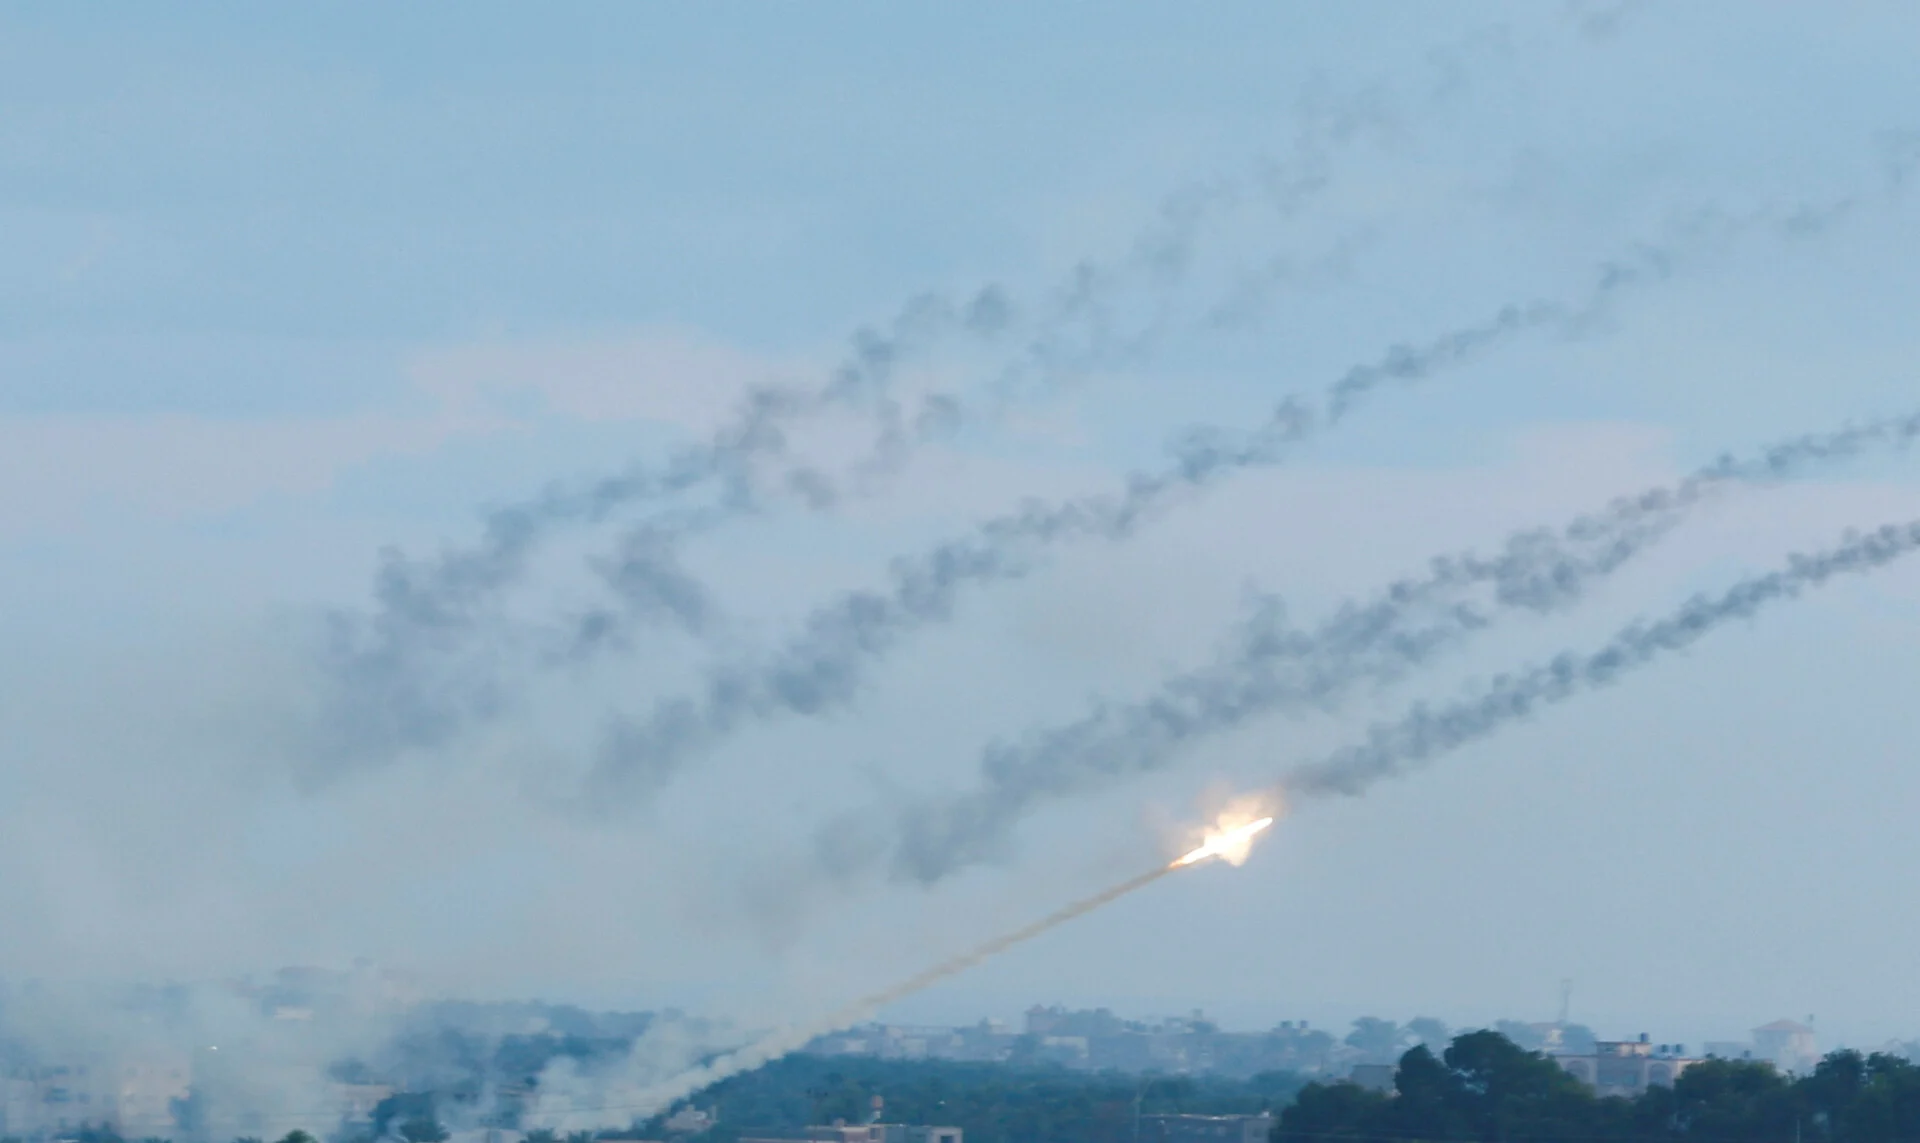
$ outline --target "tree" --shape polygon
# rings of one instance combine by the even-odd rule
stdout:
[[[1482,1031],[1458,1035],[1438,1057],[1423,1043],[1402,1053],[1395,1075],[1395,1098],[1365,1091],[1352,1084],[1310,1084],[1292,1106],[1282,1112],[1274,1139],[1309,1143],[1318,1137],[1347,1135],[1377,1138],[1503,1140],[1601,1137],[1610,1129],[1592,1094],[1548,1057],[1524,1050],[1496,1032]]]
[[[1920,1066],[1888,1053],[1832,1052],[1808,1076],[1788,1078],[1766,1063],[1709,1059],[1686,1068],[1672,1087],[1653,1086],[1634,1098],[1600,1098],[1546,1056],[1525,1050],[1495,1031],[1459,1035],[1439,1057],[1422,1044],[1402,1054],[1392,1098],[1348,1084],[1311,1084],[1281,1114],[1273,1132],[1275,1143],[1312,1143],[1345,1137],[1368,1141],[1415,1140],[1484,1143],[1787,1143],[1910,1143],[1920,1136]]]
[[[1550,1134],[1589,1116],[1593,1093],[1550,1058],[1538,1052],[1527,1051],[1496,1032],[1482,1030],[1457,1036],[1442,1057],[1454,1080],[1452,1104],[1462,1119],[1483,1139],[1502,1139],[1514,1134]]]
[[[281,1139],[278,1143],[318,1143],[315,1137],[303,1130],[296,1129],[291,1131]]]
[[[1865,1059],[1866,1081],[1856,1101],[1847,1111],[1843,1122],[1850,1138],[1858,1143],[1888,1143],[1912,1136],[1915,1124],[1920,1124],[1920,1066],[1892,1054],[1876,1053]]]
[[[417,1117],[406,1121],[399,1127],[399,1134],[410,1143],[442,1143],[449,1138],[449,1133],[436,1119],[429,1117]]]
[[[1313,1083],[1307,1085],[1282,1113],[1272,1130],[1272,1143],[1318,1143],[1332,1137],[1376,1135],[1390,1101],[1384,1093],[1347,1083]]]
[[[1708,1059],[1690,1066],[1676,1080],[1672,1094],[1674,1123],[1679,1132],[1701,1138],[1752,1139],[1791,1139],[1802,1125],[1802,1114],[1791,1083],[1766,1061]]]

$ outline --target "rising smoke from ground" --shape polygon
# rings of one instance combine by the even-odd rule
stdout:
[[[281,983],[237,980],[217,983],[120,985],[33,981],[0,986],[0,1057],[11,1076],[33,1078],[59,1067],[74,1106],[64,1110],[80,1117],[113,1115],[128,1138],[162,1136],[222,1142],[239,1136],[279,1136],[297,1128],[330,1138],[341,1130],[343,1100],[335,1069],[340,1060],[374,1057],[402,1031],[408,1015],[377,975],[363,969],[337,975],[340,989],[318,1005]],[[13,1124],[16,1133],[34,1130],[32,1121]]]

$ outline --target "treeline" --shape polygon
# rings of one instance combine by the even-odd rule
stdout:
[[[1309,1083],[1279,1116],[1272,1143],[1301,1143],[1472,1140],[1481,1143],[1596,1143],[1652,1140],[1685,1143],[1884,1143],[1920,1141],[1920,1067],[1899,1056],[1842,1051],[1827,1055],[1808,1076],[1790,1077],[1759,1061],[1709,1060],[1687,1068],[1672,1087],[1653,1087],[1637,1098],[1600,1097],[1545,1055],[1525,1050],[1494,1031],[1480,1031],[1457,1036],[1438,1056],[1423,1044],[1400,1056],[1392,1093],[1368,1090],[1349,1083]]]
[[[1086,1073],[1059,1066],[929,1060],[911,1061],[795,1055],[721,1083],[694,1098],[697,1105],[718,1111],[718,1123],[700,1142],[731,1143],[742,1136],[791,1135],[810,1124],[866,1121],[875,1095],[883,1097],[886,1121],[957,1126],[964,1130],[966,1143],[1133,1143],[1137,1100],[1138,1113],[1250,1114],[1282,1107],[1303,1087],[1303,1079],[1291,1073],[1265,1073],[1248,1078],[1140,1076],[1114,1072]],[[637,1135],[661,1139],[660,1122],[641,1125]]]

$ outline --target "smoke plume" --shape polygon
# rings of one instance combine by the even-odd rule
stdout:
[[[1441,706],[1417,705],[1399,719],[1373,725],[1365,741],[1290,771],[1280,785],[1292,799],[1362,794],[1376,782],[1402,774],[1446,752],[1473,743],[1540,710],[1616,682],[1634,670],[1689,647],[1730,622],[1751,617],[1767,607],[1790,600],[1839,576],[1879,570],[1920,548],[1920,519],[1849,536],[1840,544],[1824,551],[1789,556],[1785,568],[1744,579],[1718,594],[1696,596],[1660,619],[1630,624],[1595,651],[1563,653],[1544,663],[1496,678],[1477,696]]]
[[[630,642],[631,626],[664,620],[700,633],[713,618],[711,601],[679,568],[676,551],[683,541],[763,510],[783,496],[815,511],[831,508],[847,493],[844,483],[793,454],[790,435],[804,423],[838,413],[863,418],[871,437],[869,456],[846,465],[866,488],[900,469],[919,446],[949,436],[964,423],[992,416],[994,405],[1039,395],[1088,370],[1140,361],[1165,334],[1165,305],[1154,306],[1143,330],[1123,330],[1117,312],[1129,297],[1162,298],[1181,285],[1210,227],[1251,202],[1288,218],[1309,206],[1328,186],[1334,155],[1382,124],[1376,96],[1305,107],[1290,157],[1261,163],[1250,175],[1197,182],[1165,196],[1151,224],[1114,260],[1081,259],[1038,303],[1021,303],[1006,286],[990,284],[961,299],[931,292],[909,299],[889,321],[857,331],[844,358],[820,385],[760,385],[743,395],[729,419],[702,441],[682,447],[658,463],[637,462],[621,472],[575,486],[552,485],[530,498],[488,512],[478,541],[417,560],[390,548],[382,553],[369,614],[331,613],[322,660],[339,694],[322,757],[379,756],[445,741],[467,721],[497,714],[504,700],[495,674],[470,662],[446,668],[457,657],[479,655],[478,633],[506,626],[501,601],[527,578],[537,553],[565,528],[598,526],[630,510],[704,496],[704,502],[666,518],[647,519],[593,566],[617,602],[577,618],[561,657],[571,659]],[[894,392],[900,373],[951,345],[999,352],[984,401],[953,392],[930,392],[908,401]],[[1285,276],[1289,263],[1275,259],[1265,276]]]
[[[1357,795],[1379,780],[1398,775],[1441,754],[1485,737],[1548,706],[1615,682],[1633,669],[1690,646],[1732,620],[1751,617],[1766,606],[1789,600],[1842,574],[1860,574],[1881,568],[1920,549],[1920,519],[1849,537],[1831,550],[1790,556],[1784,569],[1745,579],[1715,596],[1697,596],[1660,620],[1631,624],[1598,650],[1584,654],[1566,652],[1546,664],[1496,679],[1479,697],[1442,707],[1418,706],[1396,722],[1375,725],[1365,744],[1349,747],[1318,762],[1294,768],[1280,784],[1277,796],[1290,801],[1332,794]],[[647,1090],[640,1101],[645,1110],[662,1109],[732,1075],[750,1071],[799,1048],[817,1036],[865,1019],[886,1005],[973,966],[1003,950],[1089,912],[1183,867],[1177,863],[1148,871],[1067,906],[1038,921],[936,965],[887,990],[873,994],[817,1020],[777,1030]]]
[[[1587,296],[1575,304],[1547,301],[1508,305],[1483,320],[1420,343],[1395,343],[1381,357],[1348,369],[1315,400],[1285,400],[1256,428],[1246,432],[1194,431],[1177,442],[1171,465],[1127,477],[1123,491],[1046,504],[1034,502],[978,525],[972,535],[893,562],[888,588],[848,591],[810,611],[797,634],[762,662],[720,665],[709,672],[699,696],[662,700],[643,718],[617,718],[608,727],[591,779],[596,803],[649,793],[687,761],[745,725],[789,715],[811,716],[846,705],[856,697],[870,670],[916,630],[950,619],[965,590],[1031,573],[1051,544],[1078,539],[1124,540],[1182,495],[1202,489],[1238,471],[1280,463],[1294,446],[1349,416],[1367,397],[1390,383],[1411,384],[1477,359],[1482,353],[1531,331],[1554,330],[1571,337],[1585,331],[1619,292],[1666,276],[1673,255],[1667,250],[1647,249],[1638,258],[1604,264]]]
[[[1905,450],[1920,434],[1920,412],[1780,441],[1746,456],[1724,455],[1676,483],[1644,490],[1554,528],[1530,528],[1512,534],[1492,556],[1469,551],[1434,557],[1421,572],[1397,580],[1365,599],[1346,602],[1312,629],[1289,629],[1277,600],[1268,599],[1227,638],[1215,660],[1164,680],[1151,694],[1130,702],[1102,704],[1076,720],[985,749],[976,786],[964,792],[920,800],[895,811],[892,838],[876,837],[869,824],[877,815],[852,815],[818,831],[815,856],[833,875],[844,876],[884,861],[899,879],[930,884],[999,853],[1020,821],[1044,803],[1087,793],[1172,764],[1183,752],[1256,719],[1280,713],[1333,709],[1361,687],[1398,682],[1512,613],[1548,613],[1572,606],[1596,585],[1676,528],[1702,502],[1731,484],[1780,480],[1877,450]]]

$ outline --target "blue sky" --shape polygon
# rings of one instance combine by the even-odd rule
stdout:
[[[1267,721],[1191,752],[1164,773],[1037,814],[998,861],[930,891],[879,879],[777,888],[826,823],[966,782],[982,746],[1142,692],[1221,641],[1252,587],[1282,594],[1302,620],[1424,562],[1673,478],[1718,453],[1912,408],[1920,159],[1910,5],[1362,4],[1151,5],[503,6],[11,5],[0,19],[0,710],[0,906],[39,935],[0,952],[0,973],[202,976],[372,954],[457,990],[731,1007],[747,1020],[798,1017],[1131,871],[1214,795],[1361,734],[1370,720],[1607,631],[1859,526],[1920,515],[1911,459],[1887,455],[1727,499],[1566,615],[1503,626],[1458,659],[1326,715]],[[1230,1024],[1357,1015],[1545,1016],[1571,976],[1577,1013],[1604,1031],[1697,1039],[1808,1011],[1856,1043],[1912,1034],[1910,865],[1920,580],[1905,566],[1826,591],[1356,801],[1301,809],[1249,866],[1166,885],[902,1007],[902,1015],[961,1019],[1056,999],[1159,1012],[1209,1006]],[[1091,274],[1113,341],[1075,356],[1092,326],[1054,319],[1066,367],[1039,374],[1012,340],[941,335],[901,365],[900,392],[978,397],[981,416],[818,513],[781,494],[683,551],[726,619],[698,636],[662,629],[588,668],[555,668],[536,637],[604,592],[592,570],[641,514],[563,531],[482,635],[420,669],[489,672],[511,701],[446,740],[313,768],[302,737],[333,693],[316,631],[328,612],[366,617],[382,548],[422,557],[480,536],[484,511],[706,438],[754,384],[821,385],[863,329],[887,331],[915,298],[1000,290],[1036,328],[1063,311],[1077,274]],[[832,717],[751,720],[648,803],[590,815],[572,797],[609,721],[695,687],[705,665],[762,657],[831,592],[884,582],[888,562],[1022,502],[1111,489],[1190,425],[1242,426],[1364,363],[1533,302],[1582,309],[1609,264],[1650,269],[1578,322],[1513,337],[1419,385],[1387,391],[1293,460],[1188,497],[1126,543],[1061,544],[1021,581],[980,591],[897,650]],[[866,454],[870,424],[840,413],[795,428],[795,452],[831,472]]]

